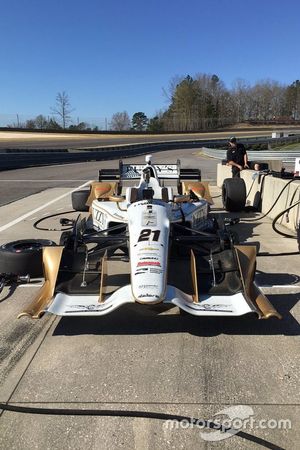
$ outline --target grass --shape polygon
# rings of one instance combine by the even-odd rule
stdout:
[[[284,151],[295,150],[299,150],[299,155],[300,153],[300,142],[296,143],[293,143],[277,147],[272,148],[272,150],[277,151]]]

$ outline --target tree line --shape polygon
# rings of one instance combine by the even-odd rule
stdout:
[[[236,80],[231,89],[226,88],[224,83],[217,75],[199,74],[193,77],[189,75],[174,78],[170,81],[168,89],[164,91],[169,103],[167,110],[158,112],[153,118],[148,118],[145,113],[140,111],[135,113],[130,117],[127,111],[113,113],[108,129],[121,132],[132,131],[140,132],[145,131],[156,133],[177,131],[184,132],[212,130],[239,123],[248,122],[255,124],[279,123],[290,124],[300,122],[300,81],[296,80],[289,85],[283,85],[273,80],[266,80],[255,83],[253,86],[241,79]],[[91,129],[85,121],[73,125],[71,115],[74,110],[71,105],[70,99],[67,93],[64,91],[57,94],[55,106],[51,108],[52,117],[48,118],[40,114],[34,119],[27,120],[23,127],[33,129],[57,129],[86,130]],[[98,127],[94,127],[94,131],[98,131]]]
[[[252,86],[243,80],[237,80],[230,90],[226,88],[224,82],[216,75],[200,74],[194,77],[189,76],[173,79],[170,84],[168,92],[170,103],[168,110],[161,115],[162,126],[169,131],[190,131],[214,129],[243,122],[262,123],[292,123],[300,120],[300,83],[298,79],[290,85],[286,86],[272,80],[261,81]]]

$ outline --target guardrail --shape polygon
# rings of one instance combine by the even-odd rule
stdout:
[[[141,155],[146,153],[177,149],[206,147],[225,146],[229,140],[225,139],[220,139],[202,140],[187,140],[162,142],[133,144],[81,149],[69,149],[65,148],[53,150],[46,149],[0,149],[0,170],[4,170],[46,165],[90,161],[98,161],[110,159],[117,159]],[[296,139],[300,140],[300,136],[294,136],[290,137],[274,139],[269,137],[243,138],[243,142],[250,145],[254,143],[283,142],[290,142]],[[216,150],[216,152],[222,152],[222,150]]]
[[[299,145],[299,150],[283,151],[285,152],[275,151],[264,150],[258,151],[247,151],[248,156],[249,160],[255,161],[270,160],[280,160],[285,163],[295,163],[295,158],[300,156],[300,143]],[[202,153],[208,156],[218,159],[226,159],[226,150],[216,149],[202,148]]]

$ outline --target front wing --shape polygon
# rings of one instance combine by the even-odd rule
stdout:
[[[200,297],[197,303],[193,302],[193,298],[179,289],[168,284],[166,298],[160,303],[176,306],[190,314],[197,316],[239,316],[251,313],[258,313],[257,309],[252,305],[248,303],[242,293],[237,293],[230,296],[206,296]],[[135,303],[135,299],[131,295],[131,286],[127,285],[114,292],[111,296],[107,297],[104,302],[99,303],[99,297],[90,295],[88,296],[73,296],[62,293],[57,294],[47,311],[56,315],[63,316],[89,316],[94,315],[99,316],[108,314],[125,304],[131,303]]]
[[[254,283],[255,261],[255,247],[236,245],[235,247],[243,289],[232,294],[224,295],[218,295],[198,294],[197,281],[194,276],[194,295],[187,294],[180,289],[168,284],[164,298],[159,303],[171,306],[176,306],[190,314],[197,316],[240,316],[252,313],[256,314],[259,318],[281,317],[266,297]],[[43,313],[47,312],[61,316],[83,316],[94,315],[99,316],[108,314],[125,304],[137,302],[132,293],[132,286],[128,284],[116,290],[112,294],[106,295],[103,288],[106,271],[102,270],[99,295],[69,295],[63,292],[56,292],[55,289],[62,251],[62,247],[48,247],[43,250],[43,258],[45,277],[45,282],[33,302],[19,316],[27,316],[38,319]],[[103,267],[105,264],[105,258],[103,258]]]

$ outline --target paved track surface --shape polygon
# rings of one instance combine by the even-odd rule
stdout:
[[[143,135],[124,135],[120,136],[114,135],[73,135],[22,133],[14,133],[0,132],[0,148],[11,148],[38,149],[81,148],[139,143],[144,142],[161,142],[183,140],[190,140],[201,139],[205,140],[212,139],[225,139],[234,134],[239,137],[271,136],[271,131],[238,131],[234,133],[231,132],[198,133],[167,135],[151,135],[147,136]]]
[[[33,286],[6,287],[0,297],[0,343],[1,347],[0,400],[27,406],[58,408],[118,409],[164,412],[214,420],[219,412],[230,407],[236,408],[232,414],[240,418],[240,411],[253,411],[253,423],[246,425],[241,434],[218,441],[207,441],[221,437],[207,430],[177,428],[171,429],[162,422],[142,419],[44,416],[3,412],[0,416],[0,449],[30,450],[34,449],[82,449],[105,450],[118,448],[143,450],[160,448],[173,449],[292,449],[299,448],[299,352],[300,284],[299,255],[271,256],[296,251],[296,241],[281,238],[273,232],[268,218],[248,223],[249,214],[243,213],[241,222],[234,227],[239,233],[242,242],[260,243],[260,250],[265,255],[258,258],[256,280],[283,316],[282,320],[259,321],[251,317],[203,319],[178,315],[176,308],[166,314],[159,314],[154,310],[142,307],[121,309],[103,318],[60,318],[45,315],[39,322],[24,318],[17,321],[16,316],[30,301],[38,288]],[[0,219],[0,243],[27,237],[50,238],[58,243],[60,232],[36,231],[32,225],[38,218],[71,209],[70,191],[95,177],[98,167],[94,162],[60,167],[45,167],[2,172]],[[203,179],[216,179],[216,161],[193,155],[195,149],[183,152],[166,152],[154,155],[157,162],[176,160],[180,154],[184,166],[202,167]],[[275,421],[290,419],[291,429],[276,427]],[[57,219],[46,219],[43,226],[52,228],[60,227]],[[217,198],[213,213],[218,217],[224,213]],[[260,427],[259,420],[272,420],[270,428],[264,421]],[[104,162],[105,167],[114,167],[116,162]],[[217,195],[220,191],[213,186],[212,194]]]
[[[118,168],[118,160],[112,161],[89,162],[61,165],[47,166],[5,171],[1,171],[0,186],[0,206],[28,196],[46,189],[57,187],[75,187],[89,180],[96,180],[98,176],[98,170],[101,168]],[[154,154],[154,160],[159,163],[170,162],[175,162],[180,159],[183,167],[191,168],[196,167],[201,168],[205,177],[210,180],[216,180],[217,166],[218,160],[213,160],[208,157],[200,157],[195,155],[200,151],[196,149],[183,149],[185,150],[167,151]],[[144,162],[145,158],[142,155],[128,160],[135,162]]]

